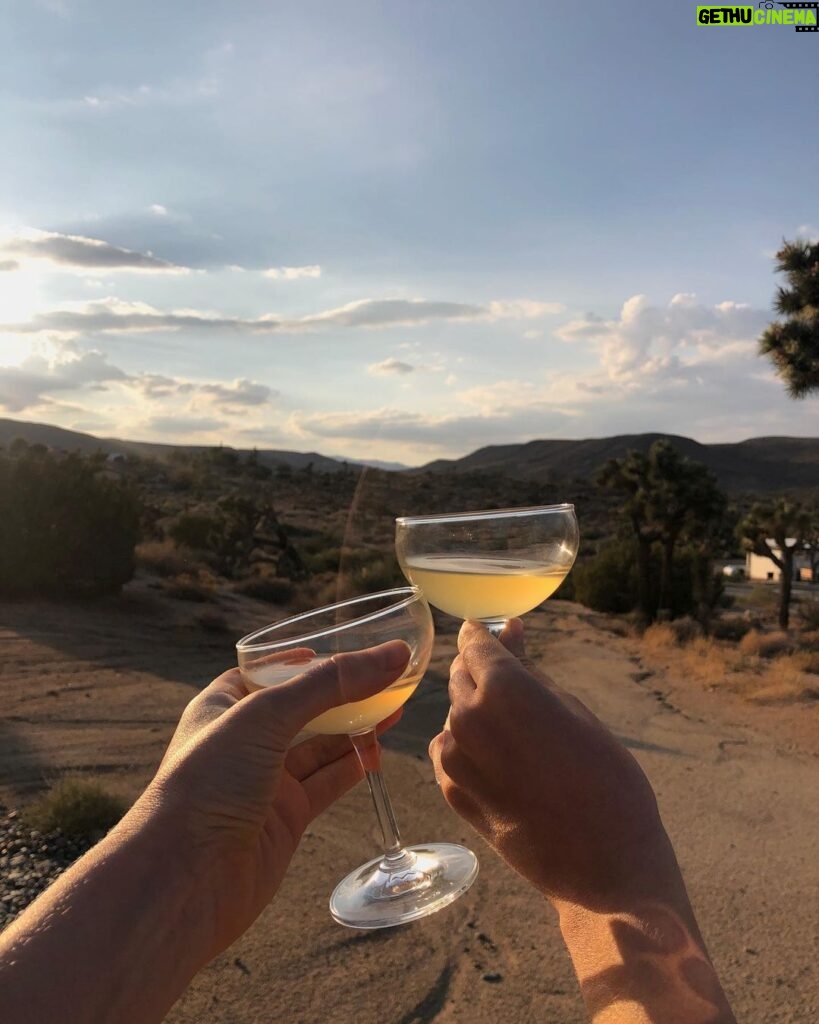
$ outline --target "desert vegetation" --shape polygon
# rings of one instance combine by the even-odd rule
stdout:
[[[817,661],[815,646],[819,602],[800,598],[792,626],[794,544],[819,548],[819,514],[815,503],[803,494],[774,499],[751,495],[725,496],[711,472],[661,439],[647,450],[608,461],[594,480],[568,480],[547,473],[540,483],[495,470],[390,472],[343,465],[338,471],[261,463],[256,452],[240,453],[231,449],[175,450],[163,458],[133,454],[112,461],[103,455],[66,454],[18,441],[0,452],[0,493],[5,527],[0,542],[0,593],[4,597],[86,597],[118,592],[136,573],[167,598],[188,603],[202,631],[218,635],[228,629],[225,603],[233,593],[292,612],[403,582],[393,551],[393,519],[399,514],[547,503],[571,497],[578,509],[583,539],[577,565],[556,596],[623,619],[624,630],[638,633],[647,652],[663,653],[707,686],[726,686],[755,696],[774,693],[776,685],[793,696],[813,694]],[[782,569],[782,585],[746,587],[740,610],[715,567],[720,559],[741,556],[746,548],[766,555]],[[780,561],[766,541],[771,536],[785,551]]]

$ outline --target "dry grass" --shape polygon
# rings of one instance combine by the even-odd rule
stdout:
[[[197,570],[201,564],[201,560],[189,549],[176,545],[171,539],[161,541],[147,541],[138,545],[135,550],[137,564],[162,577],[169,577],[178,576]]]
[[[788,703],[819,698],[819,651],[814,647],[813,638],[809,633],[804,644],[801,637],[778,633],[764,634],[754,629],[737,644],[700,636],[689,641],[685,641],[685,631],[676,631],[670,622],[651,626],[643,635],[641,645],[644,656],[649,663],[662,665],[669,674],[693,680],[707,689],[726,689],[756,703]]]
[[[796,647],[795,640],[783,632],[777,632],[765,634],[754,628],[743,637],[739,644],[739,650],[743,655],[765,658],[772,658],[780,655],[792,653]]]
[[[92,842],[96,842],[119,821],[127,809],[126,803],[119,797],[108,792],[96,781],[74,777],[62,777],[46,793],[27,809],[26,818],[35,827],[44,832],[58,831],[67,836]]]
[[[201,571],[194,573],[182,573],[165,581],[162,589],[165,594],[173,599],[195,602],[206,602],[214,599],[216,587],[213,577],[209,573]]]

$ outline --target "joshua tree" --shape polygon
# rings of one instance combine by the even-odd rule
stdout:
[[[795,555],[810,542],[814,520],[810,510],[799,504],[780,498],[775,503],[756,504],[739,524],[738,533],[745,549],[771,560],[780,570],[780,592],[779,625],[784,630],[788,628]]]
[[[651,517],[649,505],[650,486],[648,476],[648,459],[640,453],[631,450],[624,459],[611,459],[599,474],[598,484],[621,493],[626,497],[621,510],[631,524],[636,543],[638,597],[639,611],[647,622],[653,621],[655,612],[651,596],[651,549],[654,542],[659,539],[659,533]]]
[[[714,535],[713,524],[724,516],[725,501],[712,474],[706,467],[685,458],[667,441],[656,441],[646,455],[631,451],[624,459],[610,460],[599,476],[599,484],[626,495],[622,510],[631,523],[637,547],[638,588],[640,611],[649,622],[656,614],[651,592],[651,549],[656,542],[661,545],[661,568],[659,609],[668,614],[672,613],[674,553],[681,538],[685,537],[701,547],[703,538]]]
[[[769,325],[759,340],[760,353],[769,357],[773,362],[779,375],[784,381],[792,398],[802,398],[819,388],[819,244],[797,239],[791,242],[785,241],[776,255],[776,269],[786,276],[788,286],[778,288],[774,304],[776,312],[782,317]]]

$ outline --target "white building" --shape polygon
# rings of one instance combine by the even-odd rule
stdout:
[[[779,582],[781,578],[781,572],[778,566],[770,559],[749,551],[746,555],[746,575],[749,580]],[[810,581],[812,577],[809,546],[805,546],[796,552],[794,559],[794,581]],[[774,539],[769,538],[765,541],[775,556],[781,559],[782,555],[781,550]],[[796,538],[786,538],[786,545],[790,548],[796,545]]]

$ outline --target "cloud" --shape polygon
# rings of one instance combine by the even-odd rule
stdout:
[[[363,412],[335,412],[293,415],[289,425],[296,436],[339,441],[363,441],[417,445],[431,452],[454,450],[465,452],[489,444],[531,439],[552,432],[564,433],[572,415],[539,402],[529,407],[512,410],[498,407],[441,416],[414,411],[386,408]]]
[[[399,360],[393,357],[390,357],[378,363],[372,364],[367,367],[368,374],[376,376],[399,375],[406,375],[414,372],[416,367],[411,364]]]
[[[152,432],[170,434],[185,434],[195,432],[210,432],[223,429],[229,425],[225,421],[212,417],[189,417],[173,415],[161,415],[150,418],[144,422],[144,427]]]
[[[212,99],[220,94],[220,81],[214,77],[203,77],[196,79],[178,79],[162,85],[141,84],[133,88],[122,89],[108,88],[84,95],[80,100],[74,99],[68,101],[68,108],[80,111],[88,111],[100,114],[118,110],[136,110],[145,108],[185,106]]]
[[[168,208],[161,204],[152,204],[148,207],[148,211],[157,217],[164,218],[169,216],[169,212]]]
[[[116,386],[151,402],[186,401],[180,412],[201,415],[204,409],[218,408],[227,414],[265,405],[278,396],[278,392],[266,384],[242,378],[229,383],[183,379],[152,373],[129,374],[108,362],[107,355],[95,349],[81,349],[74,342],[57,340],[39,352],[30,355],[18,365],[0,366],[0,408],[16,412],[52,402],[54,393],[69,391],[107,391]]]
[[[48,395],[63,391],[72,391],[86,387],[104,389],[108,383],[127,379],[127,373],[108,363],[106,355],[96,350],[78,351],[69,346],[59,346],[51,357],[41,354],[32,354],[17,366],[0,366],[0,407],[11,412],[21,412],[28,408],[49,402]]]
[[[485,306],[446,301],[432,301],[421,299],[364,299],[330,310],[302,318],[300,324],[307,325],[332,324],[341,326],[362,327],[410,326],[438,320],[459,322],[468,321],[495,321],[505,319],[525,319],[539,317],[547,313],[559,311],[557,304],[542,303],[529,300],[519,300],[511,302],[494,301]]]
[[[280,393],[264,384],[246,379],[238,379],[229,384],[191,381],[154,374],[141,374],[129,378],[129,383],[146,397],[152,399],[162,399],[180,396],[199,396],[215,404],[228,407],[247,407],[264,405]]]
[[[770,318],[769,312],[728,300],[710,307],[699,303],[693,294],[677,293],[664,308],[652,305],[645,295],[634,295],[625,302],[617,319],[607,320],[590,313],[556,328],[554,335],[566,342],[584,341],[592,344],[598,355],[603,369],[610,380],[626,383],[663,373],[670,374],[699,364],[718,361],[738,352],[748,353],[755,349],[756,340]]]
[[[30,229],[23,233],[6,239],[0,243],[0,253],[31,260],[42,260],[62,269],[76,268],[85,273],[96,271],[105,272],[121,270],[180,274],[189,272],[189,268],[179,266],[157,257],[150,252],[139,252],[116,246],[98,239],[76,235],[69,235]]]
[[[68,337],[86,334],[156,332],[184,330],[231,331],[253,334],[290,333],[333,327],[368,328],[419,325],[435,321],[465,322],[496,321],[507,318],[540,317],[548,304],[529,302],[494,302],[486,306],[418,299],[364,299],[340,307],[294,319],[284,319],[270,313],[256,318],[234,317],[193,309],[162,311],[142,302],[128,302],[110,297],[81,303],[69,304],[64,308],[37,314],[26,322],[0,324],[0,329],[9,333],[29,334],[50,333]]]
[[[796,235],[801,238],[813,243],[819,242],[819,228],[810,224],[801,224],[796,230]]]
[[[275,268],[270,268],[262,271],[262,276],[276,280],[285,280],[289,281],[305,278],[321,278],[321,269],[320,265],[308,265],[306,266],[290,267],[286,266]]]
[[[202,384],[198,386],[198,393],[213,400],[216,405],[243,407],[264,405],[273,398],[278,396],[279,392],[266,385],[245,379],[238,379],[230,384]]]
[[[0,260],[0,272],[12,272],[17,270],[20,268],[20,264],[15,260],[7,259],[9,260]]]

